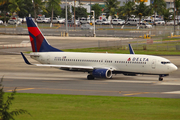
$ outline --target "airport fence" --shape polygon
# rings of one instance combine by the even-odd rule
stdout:
[[[128,50],[129,48],[128,49],[128,44],[131,44],[134,50],[151,50],[156,51],[161,50],[168,51],[172,50],[173,51],[180,51],[180,40],[166,41],[164,41],[160,36],[159,38],[153,39],[130,39],[122,40],[118,40],[112,41],[114,40],[108,41],[98,41],[98,47],[101,48],[109,48],[107,49],[115,48],[121,50]]]
[[[111,25],[96,25],[95,33],[97,37],[116,37],[137,38],[142,37],[147,34],[154,38],[155,37],[162,37],[164,38],[170,36],[174,31],[174,27],[172,26],[153,26],[153,28],[151,29],[141,29],[143,28],[138,29],[137,26],[133,26],[123,25],[125,26],[119,25],[113,25],[113,29]],[[52,28],[51,29],[49,24],[38,24],[39,28],[40,28],[44,35],[53,36],[65,36],[65,30],[66,32],[65,25],[63,24],[54,24]],[[18,34],[23,35],[28,34],[27,26],[24,22],[22,25],[17,25],[19,26],[13,25],[3,26],[2,24],[0,27],[0,34]],[[93,30],[89,30],[81,29],[81,26],[75,26],[77,27],[71,26],[69,24],[68,29],[69,36],[88,37],[92,37],[94,32]],[[178,35],[180,34],[179,27],[180,26],[176,26],[176,30],[175,34]]]
[[[174,31],[174,27],[172,26],[155,26],[154,25],[152,29],[137,29],[137,26],[127,26],[113,25],[113,29],[111,25],[96,25],[96,31],[95,29],[96,36],[101,37],[119,37],[128,38],[124,40],[111,40],[107,41],[103,40],[95,41],[90,42],[91,45],[95,47],[106,47],[108,48],[115,47],[119,49],[128,49],[128,44],[130,43],[133,47],[134,49],[139,50],[180,50],[179,44],[180,42],[179,40],[173,41],[163,41],[164,38],[167,38],[171,36],[171,35]],[[62,24],[54,24],[52,28],[49,27],[49,24],[38,24],[39,28],[40,28],[44,35],[58,36],[62,36],[63,38],[65,31],[65,26]],[[27,29],[26,24],[22,24],[22,25],[15,26],[17,25],[0,26],[0,33],[3,34],[19,34],[24,35],[28,34],[28,30]],[[94,32],[93,30],[82,30],[80,26],[73,27],[75,26],[68,26],[69,37],[70,36],[76,36],[81,37],[79,36],[88,37],[92,37]],[[176,26],[176,35],[179,35],[179,26]],[[143,39],[144,35],[148,35],[152,38],[148,39]],[[82,45],[85,46],[87,45]]]

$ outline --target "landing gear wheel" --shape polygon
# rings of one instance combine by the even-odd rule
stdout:
[[[159,77],[159,81],[163,81],[163,77]]]
[[[94,80],[94,76],[90,75],[88,75],[87,78],[89,80]]]

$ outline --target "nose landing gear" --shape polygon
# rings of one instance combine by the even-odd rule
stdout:
[[[159,75],[159,81],[163,81],[163,77],[168,76],[170,75],[168,74],[163,74]]]

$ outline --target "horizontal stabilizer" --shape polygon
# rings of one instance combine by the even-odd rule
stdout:
[[[21,51],[21,54],[26,64],[31,65],[32,65],[27,59]]]

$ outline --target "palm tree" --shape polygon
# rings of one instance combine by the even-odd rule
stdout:
[[[168,9],[164,9],[162,13],[162,14],[164,17],[165,25],[169,19],[170,21],[170,15],[173,15],[171,14],[173,13],[169,12],[170,8]]]
[[[138,6],[138,3],[135,8],[134,14],[138,16],[139,16],[139,23],[140,23],[142,16],[148,16],[152,14],[152,11],[149,6],[145,6],[147,5],[143,3],[145,2],[140,2]]]
[[[61,1],[60,3],[61,0],[48,0],[47,4],[48,2],[47,6],[48,4],[48,6],[51,10],[51,23],[50,27],[52,24],[53,16],[54,12],[53,14],[54,11],[54,8],[58,9],[59,8],[60,8]]]
[[[1,12],[4,12],[4,21],[6,25],[6,14],[9,10],[8,5],[9,7],[10,2],[9,4],[9,0],[1,0],[0,3],[0,8]]]
[[[106,15],[111,17],[111,24],[112,22],[112,16],[117,12],[118,6],[120,3],[118,0],[105,0],[105,7],[104,12],[105,10]]]
[[[22,4],[21,6],[20,4],[20,11],[18,12],[18,16],[22,18],[25,17],[26,17],[30,14],[34,15],[33,14],[34,10],[33,12],[34,8],[32,2],[32,0],[28,0],[27,2],[27,0],[23,0],[23,3],[19,3]],[[23,5],[23,4],[24,4],[25,5]],[[21,7],[22,6],[24,7]],[[28,6],[28,7],[27,8],[27,6]]]
[[[122,15],[122,16],[126,16],[126,19],[129,19],[127,18],[132,17],[130,16],[134,14],[135,7],[135,3],[131,1],[128,2],[123,4],[125,5],[121,7],[120,7],[118,11],[118,13]],[[126,21],[126,22],[127,22],[128,21]]]
[[[33,0],[34,12],[34,17],[36,21],[37,12],[39,14],[42,9],[44,12],[48,12],[47,11],[45,7],[45,2],[42,2],[42,0]]]
[[[177,22],[178,23],[179,19],[178,21],[178,16],[180,5],[180,0],[175,0],[175,6],[176,10]],[[175,18],[176,18],[176,17],[175,16]]]
[[[165,10],[166,8],[166,4],[164,0],[153,0],[152,5],[151,3],[151,8],[152,8],[154,12],[154,17],[156,13],[158,14],[162,14],[164,8]],[[155,19],[154,20],[155,22]]]
[[[27,13],[26,6],[24,3],[24,0],[10,0],[9,8],[11,13],[17,12],[16,13],[18,16],[19,11],[22,11]]]

